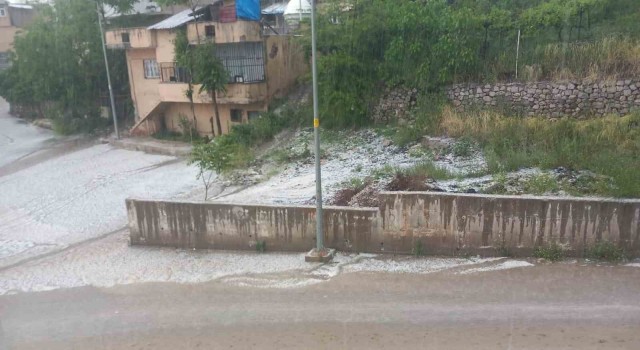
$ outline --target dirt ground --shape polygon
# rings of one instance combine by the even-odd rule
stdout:
[[[103,288],[87,287],[37,293],[24,293],[0,297],[1,326],[0,348],[7,349],[363,349],[640,349],[640,299],[637,293],[640,287],[640,268],[627,266],[581,266],[577,264],[549,264],[530,267],[463,275],[443,272],[426,275],[375,273],[344,274],[324,283],[301,288],[283,289],[240,287],[218,282],[195,284],[153,283]]]

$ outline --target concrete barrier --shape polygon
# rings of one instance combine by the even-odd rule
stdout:
[[[268,250],[279,251],[307,251],[315,246],[315,229],[316,219],[315,206],[241,205],[228,203],[156,201],[128,199],[126,202],[129,222],[131,245],[152,245],[191,248],[234,249],[232,250],[255,249],[256,242],[264,241]],[[325,245],[347,251],[374,251],[379,238],[378,208],[350,208],[328,207],[324,209],[325,237]]]
[[[519,256],[528,256],[536,246],[555,241],[566,246],[570,255],[581,256],[587,246],[601,240],[613,241],[635,257],[640,253],[640,200],[626,200],[532,197],[412,192],[385,192],[380,195],[380,208],[326,207],[324,213],[325,245],[343,251],[410,254],[419,241],[427,254],[452,255],[480,254],[485,256],[502,254],[506,251]],[[264,241],[269,251],[306,251],[315,246],[315,208],[311,206],[252,205],[227,203],[158,201],[129,199],[126,202],[128,213],[131,244],[179,247],[245,250],[255,249],[256,242]]]
[[[380,195],[380,214],[384,237],[393,236],[397,238],[390,248],[407,253],[417,240],[421,241],[427,253],[450,255],[465,253],[489,255],[505,249],[514,254],[524,256],[530,255],[535,247],[550,242],[556,242],[567,246],[569,255],[582,256],[585,248],[601,240],[615,242],[629,253],[637,256],[640,249],[640,200],[634,200],[534,197],[419,192],[385,192]]]

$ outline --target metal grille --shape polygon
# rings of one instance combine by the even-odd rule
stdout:
[[[265,80],[265,72],[264,51],[262,42],[246,42],[242,43],[238,43],[220,44],[216,46],[216,55],[222,62],[229,75],[229,83],[244,83],[261,82]]]
[[[0,70],[8,68],[10,65],[9,53],[5,52],[0,52]]]
[[[173,62],[164,63],[160,63],[160,67],[161,75],[162,82],[173,83],[185,83],[189,82],[190,78],[188,72],[185,68],[179,67]]]

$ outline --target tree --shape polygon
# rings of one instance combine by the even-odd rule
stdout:
[[[186,31],[184,28],[178,30],[174,42],[174,55],[177,67],[186,69],[188,75],[187,80],[188,87],[185,94],[189,101],[194,125],[197,129],[197,120],[196,118],[194,101],[193,76],[194,68],[193,61],[192,47],[189,43]]]
[[[101,94],[106,94],[107,84],[95,3],[83,0],[58,0],[53,6],[43,5],[39,7],[39,13],[34,22],[15,38],[11,67],[0,75],[0,95],[6,98],[9,102],[32,106],[39,111],[40,116],[52,117],[60,132],[72,132],[89,129],[103,121],[98,115]],[[109,52],[112,69],[113,87],[121,94],[128,95],[128,80],[123,52]],[[133,1],[117,0],[112,3],[124,9]]]
[[[192,49],[193,55],[193,65],[194,69],[193,76],[193,80],[196,84],[200,84],[199,94],[206,91],[210,96],[213,102],[218,135],[222,135],[222,130],[217,99],[217,93],[221,93],[226,91],[226,85],[228,82],[228,73],[221,61],[215,54],[215,46],[212,42],[198,45]],[[215,136],[215,130],[212,131]]]

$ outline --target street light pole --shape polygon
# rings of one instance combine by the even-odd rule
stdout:
[[[322,198],[321,174],[320,153],[320,141],[319,122],[318,99],[317,66],[316,30],[316,7],[315,0],[311,0],[311,21],[312,43],[312,69],[313,91],[314,138],[315,146],[315,161],[316,183],[316,245],[317,253],[321,254],[324,249],[323,219]]]
[[[97,10],[100,33],[103,53],[106,71],[108,84],[109,93],[110,97],[111,111],[113,119],[116,138],[120,139],[117,120],[114,97],[110,76],[106,47],[105,43],[103,26],[102,21],[102,15],[100,7],[100,3],[101,2],[97,1]]]

